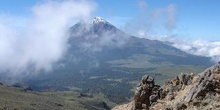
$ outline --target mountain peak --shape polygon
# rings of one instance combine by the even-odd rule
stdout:
[[[91,19],[84,19],[79,22],[73,26],[71,28],[72,32],[78,33],[81,32],[84,34],[86,33],[86,34],[90,35],[91,33],[101,35],[104,33],[109,32],[114,33],[119,32],[125,34],[113,25],[104,19],[100,17],[95,17]]]
[[[104,18],[100,17],[95,17],[91,19],[82,20],[80,21],[81,23],[92,24],[102,23],[106,23],[107,22]]]

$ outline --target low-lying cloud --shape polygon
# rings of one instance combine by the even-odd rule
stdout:
[[[120,33],[116,33],[110,32],[106,31],[108,32],[104,32],[100,34],[102,35],[95,35],[93,36],[99,36],[97,38],[93,38],[91,35],[87,37],[90,37],[90,40],[86,40],[80,44],[80,46],[82,49],[82,50],[90,52],[98,52],[104,50],[102,49],[111,48],[121,48],[125,46],[129,39],[129,37],[127,37],[127,36]]]
[[[212,61],[216,62],[220,60],[220,41],[210,41],[198,39],[199,40],[193,40],[185,39],[173,36],[167,36],[163,37],[153,37],[149,39],[159,40],[162,41],[167,42],[171,45],[181,50],[191,54],[196,55],[210,57],[212,58]]]
[[[189,41],[191,40],[183,42],[178,43],[174,43],[173,46],[182,50],[188,53],[190,53],[196,55],[211,57],[212,59],[212,60],[216,62],[220,60],[220,41],[210,42],[211,41],[201,40]]]
[[[46,70],[50,70],[53,63],[60,59],[65,52],[67,48],[66,44],[67,38],[67,31],[70,25],[77,20],[80,19],[89,17],[96,8],[96,4],[94,2],[83,0],[65,0],[61,1],[48,1],[39,3],[31,8],[32,15],[27,18],[18,17],[14,17],[9,15],[5,15],[4,13],[0,14],[0,72],[11,71],[9,72],[14,74],[21,73],[21,71],[25,70],[28,66],[33,65],[36,70],[42,69]],[[18,22],[17,18],[21,18]]]

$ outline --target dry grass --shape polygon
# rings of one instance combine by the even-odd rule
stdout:
[[[0,86],[0,110],[4,108],[8,108],[10,110],[91,110],[104,109],[97,106],[96,107],[97,103],[99,103],[103,101],[108,105],[111,107],[115,106],[115,104],[105,99],[103,95],[95,95],[92,97],[79,97],[80,95],[79,93],[71,91],[61,92],[40,92],[24,91],[22,88],[8,87],[1,85]]]

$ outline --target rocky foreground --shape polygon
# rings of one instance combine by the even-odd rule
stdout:
[[[219,63],[207,69],[203,72],[197,75],[191,74],[181,74],[173,79],[169,81],[166,82],[165,85],[161,86],[155,84],[153,78],[147,75],[142,77],[142,80],[136,89],[133,101],[127,104],[117,106],[112,110],[220,110],[220,61]]]

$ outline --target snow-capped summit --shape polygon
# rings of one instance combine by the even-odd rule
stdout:
[[[87,33],[85,32],[92,33],[90,32],[97,33],[103,33],[107,31],[109,32],[111,31],[113,33],[121,31],[104,19],[100,17],[95,17],[91,19],[84,19],[79,22],[73,26],[72,25],[71,30],[74,31],[74,30],[78,32],[83,31],[83,33]]]
[[[86,19],[85,21],[85,19],[80,21],[81,23],[92,24],[102,23],[106,23],[107,21],[104,19],[100,17],[95,17],[91,19]]]
[[[95,17],[91,20],[92,22],[93,23],[106,22],[106,20],[100,17]]]
[[[88,20],[82,20],[71,27],[69,32],[70,32],[71,37],[70,42],[74,42],[71,44],[79,43],[74,41],[79,41],[77,40],[73,40],[74,38],[83,40],[87,42],[88,41],[98,41],[100,39],[112,40],[113,43],[111,44],[115,44],[114,43],[123,39],[128,39],[127,37],[128,35],[124,33],[124,32],[120,30],[116,27],[104,19],[100,17],[95,17],[93,18]],[[104,45],[103,43],[102,45]]]

